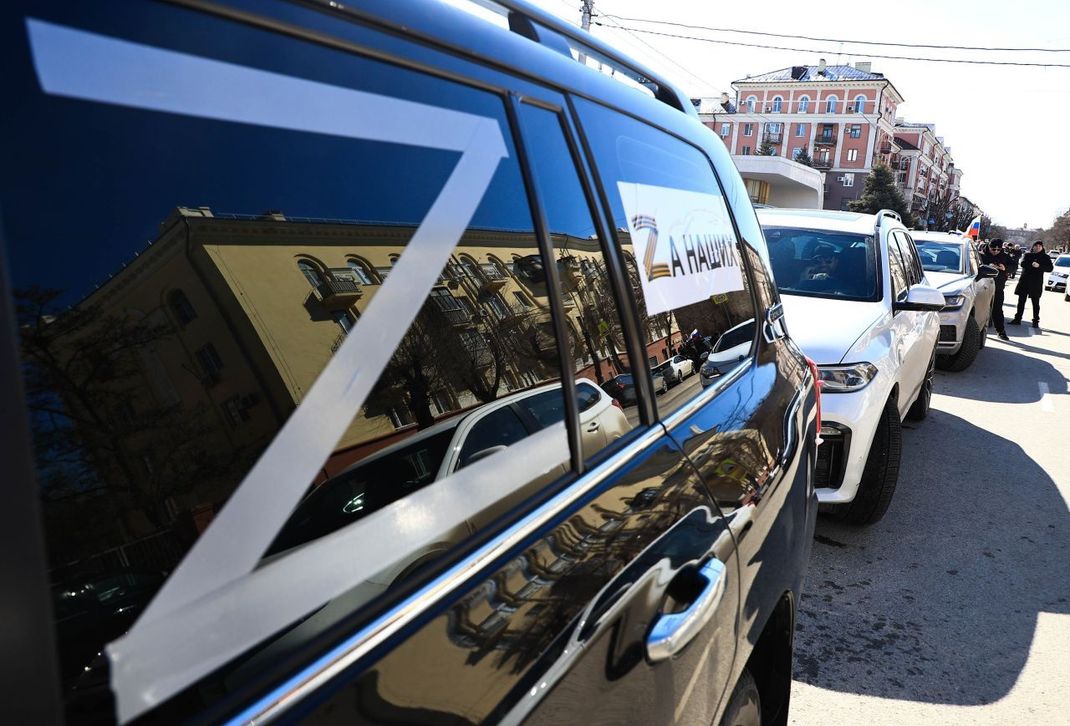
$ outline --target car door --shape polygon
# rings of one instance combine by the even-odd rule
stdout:
[[[595,453],[582,450],[575,379],[603,380],[648,367],[618,251],[578,167],[563,96],[434,46],[304,6],[263,7],[284,17],[192,11],[172,4],[110,2],[82,6],[4,6],[5,67],[15,82],[12,113],[2,119],[9,150],[1,197],[5,245],[25,324],[18,329],[32,396],[26,421],[55,447],[38,460],[37,481],[19,479],[18,487],[45,493],[45,532],[61,570],[70,560],[100,570],[127,561],[171,572],[124,636],[92,632],[94,660],[75,669],[62,686],[70,721],[251,721],[285,715],[323,722],[478,722],[583,713],[653,723],[713,714],[734,649],[733,628],[679,632],[672,608],[720,605],[734,624],[737,579],[719,577],[735,546],[726,524],[685,455],[657,421],[649,377],[642,373],[625,435]],[[491,435],[472,461],[438,480],[421,455],[380,473],[384,505],[370,513],[359,493],[333,502],[336,525],[277,557],[263,557],[306,491],[414,436],[430,437],[506,396],[557,384],[564,418],[521,439]],[[475,531],[401,577],[381,578],[464,521]],[[465,14],[441,8],[435,19],[477,34],[488,30]],[[503,310],[490,293],[523,294],[530,307]],[[545,51],[513,36],[494,36],[540,56]],[[519,488],[539,490],[512,507],[502,506]]]
[[[980,263],[976,251],[970,244],[965,244],[964,248],[967,258],[967,272],[975,278],[973,284],[975,291],[974,315],[979,327],[984,332],[989,320],[991,313],[995,289],[995,281],[991,278],[975,279],[979,271]]]
[[[893,339],[892,344],[899,370],[899,379],[901,383],[900,396],[898,402],[901,416],[906,413],[922,383],[931,350],[924,350],[923,334],[928,313],[893,309],[892,326]],[[887,244],[892,301],[904,301],[916,276],[911,259],[904,253],[904,248],[899,241],[899,233],[894,230],[882,231]]]

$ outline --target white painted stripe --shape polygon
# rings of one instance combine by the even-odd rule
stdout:
[[[1047,383],[1042,381],[1037,383],[1040,394],[1040,404],[1041,410],[1045,412],[1054,413],[1055,409],[1051,394]]]
[[[131,720],[303,615],[381,571],[398,552],[411,552],[459,521],[480,502],[500,496],[489,483],[485,467],[470,466],[448,486],[428,487],[425,495],[318,542],[253,572],[258,562],[363,403],[469,223],[506,149],[499,124],[493,119],[324,84],[146,46],[30,19],[27,23],[36,71],[45,92],[86,100],[219,120],[463,152],[456,167],[380,291],[279,433],[128,634],[108,647],[120,720]],[[499,478],[503,462],[493,461],[499,482],[521,481],[564,456],[546,451],[552,436],[563,442],[559,426],[531,439],[532,455],[512,457],[532,471]],[[458,496],[458,487],[477,491]]]

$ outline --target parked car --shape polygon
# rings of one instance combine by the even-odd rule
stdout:
[[[79,644],[97,653],[92,699],[68,723],[198,722],[431,723],[603,722],[728,724],[788,723],[794,626],[819,506],[812,486],[821,425],[818,372],[780,322],[765,243],[742,179],[721,139],[702,124],[688,94],[609,45],[527,2],[477,3],[477,12],[418,0],[366,3],[47,3],[14,0],[0,6],[9,42],[0,45],[8,92],[0,198],[0,346],[4,484],[0,491],[17,583],[3,613],[24,637],[6,639],[4,683],[19,696],[4,706],[24,723],[55,723],[53,631],[44,546],[65,562],[167,561],[132,625]],[[668,395],[648,364],[688,333],[723,343],[718,379],[704,389],[692,381]],[[672,238],[683,230],[688,254],[675,255]]]
[[[682,378],[677,372],[671,359],[663,362],[655,366],[651,369],[651,373],[656,379],[661,378],[666,388],[666,390],[682,382]]]
[[[939,313],[947,303],[943,295],[930,284],[910,235],[894,212],[884,211],[878,214],[800,210],[759,210],[759,216],[768,244],[775,278],[783,300],[788,327],[807,355],[818,364],[824,391],[822,441],[818,454],[818,499],[851,524],[866,524],[878,521],[887,511],[897,484],[901,450],[901,419],[922,420],[928,415],[940,324]]]
[[[704,357],[700,372],[700,383],[703,388],[713,385],[719,377],[730,370],[746,357],[749,347],[749,343],[754,335],[754,320],[749,320],[723,333],[712,346],[712,350]]]
[[[960,235],[913,230],[912,234],[927,279],[945,296],[945,306],[940,315],[940,330],[936,362],[938,368],[951,371],[965,370],[975,359],[979,351],[985,346],[995,290],[994,277],[999,273],[993,266],[981,265],[971,244]]]
[[[1070,293],[1067,287],[1067,279],[1070,274],[1070,254],[1061,254],[1054,258],[1053,265],[1053,270],[1049,274],[1045,283],[1045,290],[1062,291]]]
[[[685,355],[677,354],[672,357],[671,362],[673,368],[677,376],[681,381],[693,375],[696,371],[693,361]]]

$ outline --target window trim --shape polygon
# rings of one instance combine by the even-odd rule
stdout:
[[[798,102],[797,113],[809,113],[808,109],[809,109],[810,98],[807,94],[800,97]]]

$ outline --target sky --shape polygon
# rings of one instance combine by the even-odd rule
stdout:
[[[875,72],[883,72],[905,98],[898,115],[912,121],[933,123],[964,174],[962,192],[1001,225],[1045,227],[1070,207],[1070,147],[1062,136],[1070,118],[1070,68],[987,66],[884,59],[861,53],[1070,64],[1070,53],[972,51],[881,47],[709,32],[636,23],[611,17],[592,27],[593,33],[679,85],[690,97],[733,95],[732,80],[793,65],[813,65],[823,56],[829,64],[871,61]],[[957,46],[1070,49],[1070,3],[1063,0],[1020,0],[1013,2],[982,0],[898,0],[895,4],[801,3],[796,0],[764,0],[759,3],[725,3],[708,0],[595,0],[595,14],[837,39]],[[628,27],[801,49],[790,51],[729,46],[622,31],[611,22]],[[531,0],[535,5],[578,24],[581,0]]]

